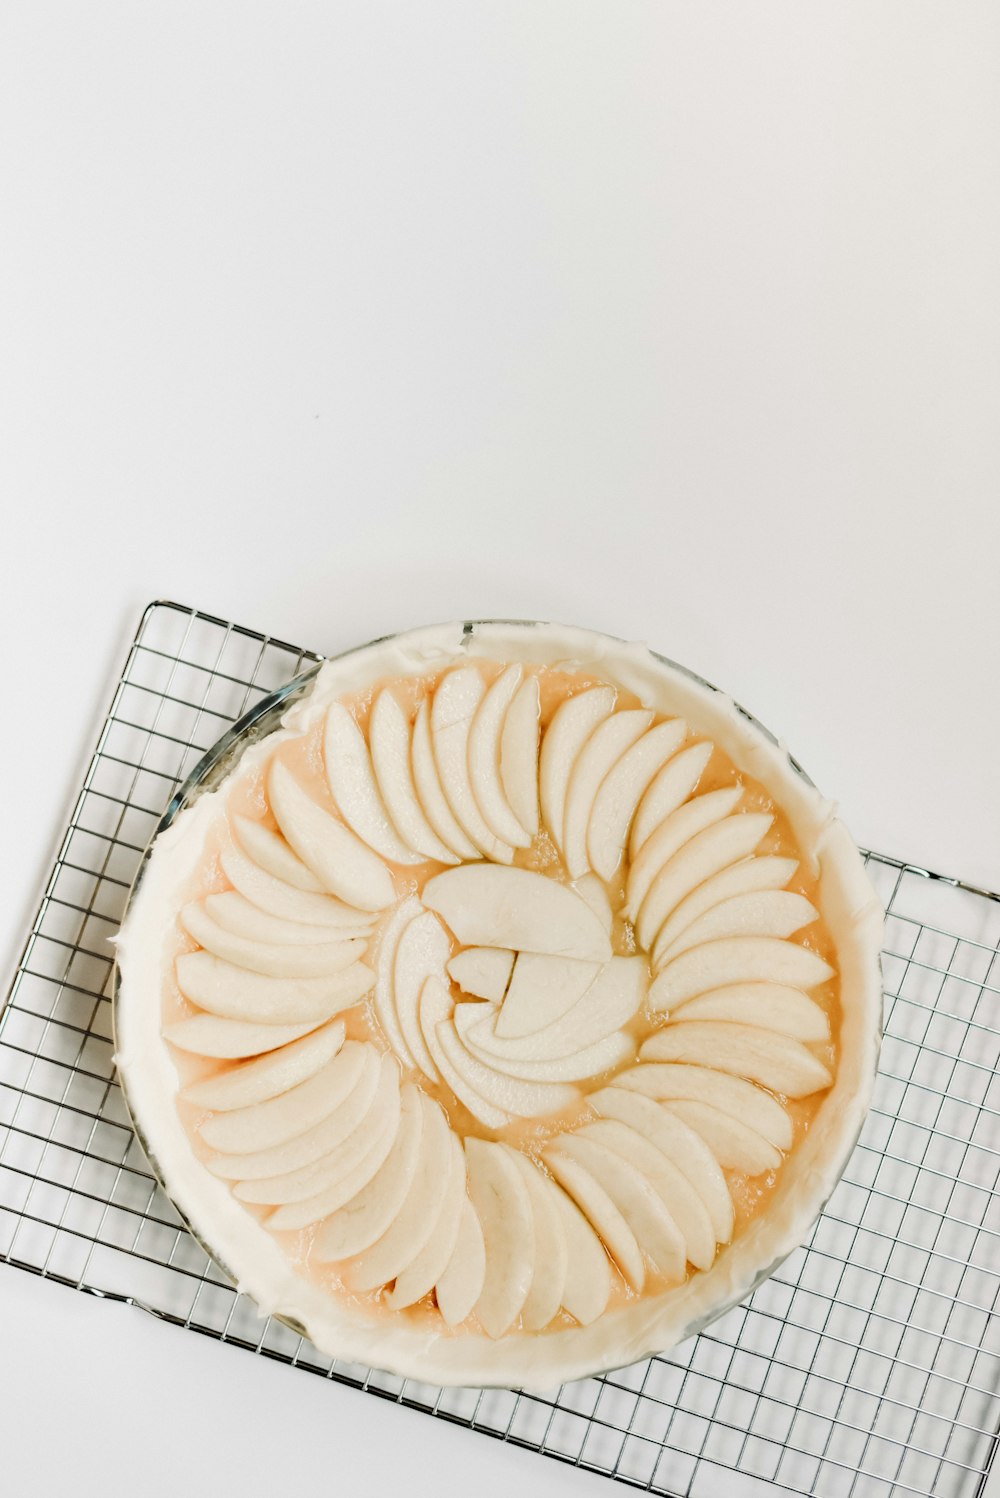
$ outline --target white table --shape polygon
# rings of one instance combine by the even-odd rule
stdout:
[[[995,85],[1000,13],[990,2],[704,5],[559,3],[174,4],[8,7],[0,53],[0,136],[4,143],[0,487],[6,521],[1,609],[8,697],[1,950],[13,961],[140,606],[165,594],[327,652],[412,623],[462,616],[554,617],[643,638],[725,686],[785,738],[866,845],[1000,889],[999,693],[1000,317],[1000,100]],[[12,1492],[169,1493],[196,1472],[198,1491],[266,1493],[297,1479],[349,1492],[510,1494],[522,1483],[572,1495],[602,1491],[600,1481],[0,1268],[0,1398],[5,1486]]]

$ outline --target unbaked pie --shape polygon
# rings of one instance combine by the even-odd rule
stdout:
[[[202,795],[156,839],[118,942],[117,1061],[133,1116],[166,1188],[197,1233],[262,1309],[290,1320],[326,1352],[434,1382],[551,1385],[665,1348],[747,1293],[805,1235],[843,1167],[866,1108],[879,1037],[879,909],[848,834],[787,754],[725,697],[641,648],[582,631],[506,623],[417,630],[326,663],[277,729],[249,746],[218,788]]]

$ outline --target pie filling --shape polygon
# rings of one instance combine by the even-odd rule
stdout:
[[[766,1204],[836,1074],[840,1015],[834,945],[818,912],[818,889],[781,807],[694,724],[659,714],[613,683],[550,667],[478,660],[426,676],[383,679],[363,695],[334,700],[319,722],[236,775],[176,919],[162,1027],[182,1083],[176,1106],[197,1158],[267,1230],[301,1276],[374,1318],[402,1316],[442,1333],[499,1336],[588,1324],[627,1301],[665,1291],[706,1270]]]

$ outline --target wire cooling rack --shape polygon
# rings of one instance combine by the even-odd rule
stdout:
[[[207,747],[257,700],[319,656],[173,603],[153,603],[143,615],[0,1020],[0,1259],[60,1283],[139,1306],[155,1316],[643,1489],[695,1498],[751,1498],[770,1490],[837,1498],[911,1494],[985,1498],[1000,1412],[1000,900],[871,853],[867,867],[887,907],[885,1036],[874,1106],[848,1170],[809,1240],[744,1304],[674,1351],[614,1374],[565,1385],[544,1397],[511,1391],[434,1388],[326,1358],[280,1323],[259,1317],[188,1234],[153,1178],[128,1122],[112,1062],[109,949],[136,866],[167,801]]]

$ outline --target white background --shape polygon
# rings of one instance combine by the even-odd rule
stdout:
[[[0,28],[0,493],[3,509],[4,818],[0,951],[12,962],[140,606],[165,595],[327,652],[403,626],[464,615],[555,618],[643,638],[725,686],[784,737],[866,845],[1000,889],[998,544],[1000,537],[1000,12],[994,2],[786,4],[324,0],[323,4],[23,4],[5,5]],[[521,1484],[569,1495],[603,1490],[593,1479],[0,1268],[0,1406],[5,1490],[13,1494],[297,1491],[511,1494]]]

